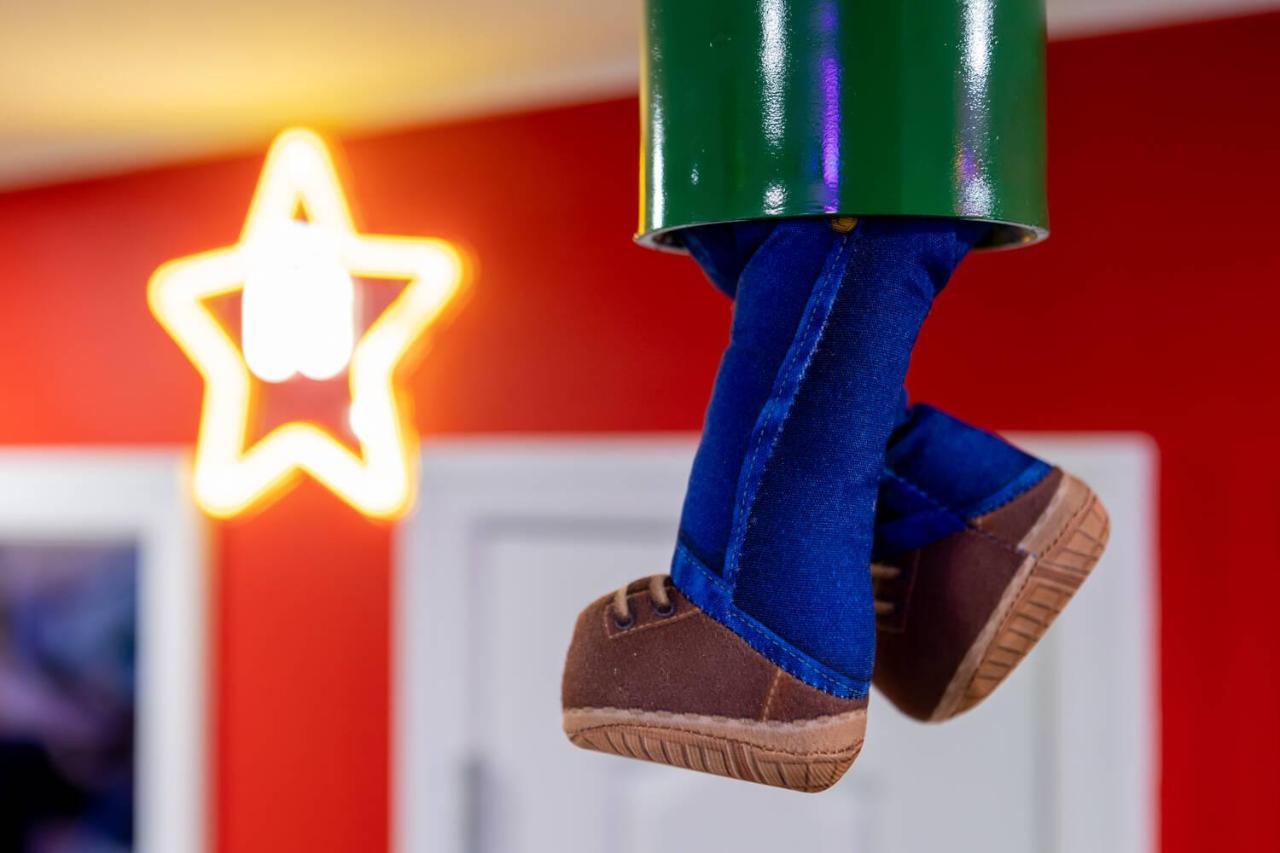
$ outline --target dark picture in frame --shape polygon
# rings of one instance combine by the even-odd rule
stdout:
[[[134,849],[136,768],[134,743],[137,712],[137,662],[139,555],[137,546],[129,542],[73,543],[0,541],[0,851],[19,853],[115,853]]]

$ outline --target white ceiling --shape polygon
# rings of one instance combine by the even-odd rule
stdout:
[[[513,107],[555,103],[635,91],[640,0],[127,0],[0,0],[0,187],[39,183],[261,145],[284,124],[304,123],[335,131],[365,130]],[[1280,6],[1280,0],[1048,0],[1051,36],[1062,37]]]

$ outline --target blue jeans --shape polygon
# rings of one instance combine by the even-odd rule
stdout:
[[[825,218],[710,226],[685,233],[687,247],[717,285],[736,300],[731,340],[720,367],[685,502],[672,573],[680,590],[770,660],[807,683],[842,697],[866,695],[874,661],[875,625],[868,566],[874,552],[918,546],[925,539],[951,533],[964,512],[994,498],[1014,480],[1033,477],[1026,455],[985,452],[1009,446],[985,433],[953,429],[954,420],[928,407],[906,408],[902,386],[914,341],[934,298],[985,226],[955,220],[863,219],[851,234],[836,233]],[[973,478],[934,477],[956,449],[984,451]],[[886,448],[892,435],[900,474],[900,480],[886,474]],[[881,506],[888,537],[877,535],[877,503]]]
[[[902,418],[889,439],[877,503],[873,559],[881,559],[923,547],[962,530],[970,520],[994,511],[1038,484],[1052,468],[993,434],[969,425],[927,404],[904,405]]]

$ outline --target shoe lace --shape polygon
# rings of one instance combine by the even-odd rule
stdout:
[[[896,608],[895,603],[882,597],[886,592],[883,588],[884,584],[897,580],[901,574],[901,569],[895,566],[873,563],[870,567],[872,580],[875,614],[881,616],[892,614]],[[661,616],[668,616],[673,612],[674,606],[667,591],[668,576],[660,574],[649,577],[647,590],[656,612]],[[631,584],[626,584],[619,588],[614,594],[611,606],[616,624],[621,628],[630,627],[634,620],[628,600]]]
[[[655,612],[661,616],[667,616],[674,612],[674,605],[667,591],[668,575],[652,575],[648,580],[648,594],[654,605]],[[628,602],[630,583],[618,589],[613,598],[612,607],[615,622],[619,628],[629,627],[635,621]]]
[[[895,566],[872,563],[870,564],[875,611],[876,616],[883,616],[892,614],[896,608],[896,604],[887,598],[888,593],[884,586],[898,579],[901,574],[901,569]]]

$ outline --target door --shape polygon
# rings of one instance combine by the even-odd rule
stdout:
[[[939,849],[1064,853],[1151,850],[1155,664],[1152,639],[1153,450],[1139,437],[1029,439],[1026,445],[1089,480],[1107,504],[1114,522],[1110,549],[1075,603],[1024,666],[981,708],[943,727],[910,722],[873,694],[865,750],[846,777],[825,795],[806,796],[573,749],[559,729],[559,678],[571,630],[580,607],[632,579],[666,570],[693,449],[692,440],[572,440],[430,443],[423,448],[422,500],[398,540],[394,837],[398,850],[416,853],[576,853],[672,851],[933,853]]]

